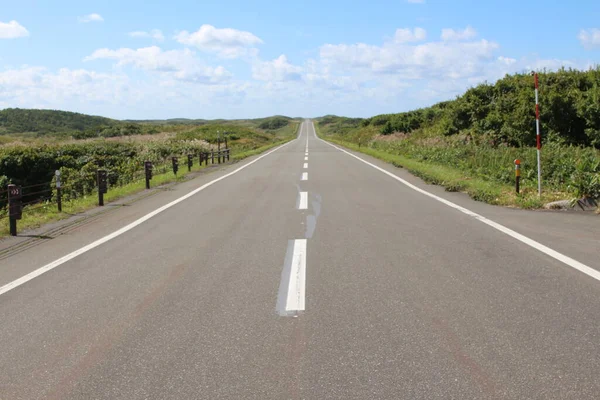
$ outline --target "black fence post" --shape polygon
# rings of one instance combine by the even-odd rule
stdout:
[[[60,173],[60,169],[55,171],[56,180],[56,184],[57,202],[57,207],[59,212],[62,212],[62,194]]]
[[[100,206],[104,206],[104,194],[107,193],[107,171],[105,170],[98,170],[97,172],[98,194],[98,205]]]
[[[217,157],[219,165],[221,162],[221,135],[219,130],[218,135],[218,153]]]
[[[13,236],[17,236],[17,220],[13,218],[9,218],[9,225],[10,235]]]
[[[187,157],[188,172],[190,172],[192,168],[193,164],[193,156],[192,154],[188,154]]]
[[[211,164],[214,164],[214,151],[211,151]]]
[[[174,175],[176,176],[178,171],[179,163],[178,161],[178,157],[172,157],[172,167]]]
[[[22,187],[12,184],[8,184],[8,195],[9,217],[9,228],[11,236],[17,236],[17,220],[20,220],[22,217]]]
[[[153,169],[152,162],[148,161],[145,161],[144,163],[145,177],[146,189],[150,189],[150,181],[152,178],[153,177],[152,172]]]

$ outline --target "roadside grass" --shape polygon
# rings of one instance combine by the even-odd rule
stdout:
[[[338,143],[404,168],[428,182],[445,186],[447,191],[459,191],[467,193],[474,199],[498,205],[535,209],[555,200],[575,200],[585,198],[600,198],[600,151],[591,147],[584,147],[555,142],[546,143],[542,151],[542,197],[537,195],[537,150],[533,147],[513,147],[501,144],[495,145],[484,137],[467,132],[446,136],[428,129],[416,129],[409,133],[395,132],[383,135],[379,126],[368,125],[345,118],[331,116],[320,118],[314,126],[324,139]],[[521,194],[515,194],[515,175],[514,162],[517,158],[521,161]]]
[[[54,201],[23,208],[23,218],[18,221],[18,232],[37,228],[45,224],[56,222],[97,207],[98,199],[97,191],[79,198],[63,202],[62,206],[63,212],[58,212],[56,201]],[[151,182],[151,188],[188,180],[190,174],[206,169],[212,164],[199,166],[197,157],[192,168],[188,173],[187,161],[181,163],[177,176],[175,176],[169,166],[162,166],[166,172],[155,173]],[[223,166],[238,162],[244,159],[261,153],[295,139],[295,132],[290,129],[281,134],[281,140],[257,148],[244,150],[237,152],[232,151],[230,161],[223,164],[214,164]],[[121,186],[109,187],[108,193],[104,195],[105,204],[145,191],[145,177],[130,183]],[[8,218],[1,218],[0,223],[0,238],[8,236],[9,232]]]
[[[270,144],[261,147],[256,149],[252,149],[237,153],[231,154],[231,160],[238,161],[248,157],[256,155],[266,151],[270,149],[284,144],[296,138],[292,136]]]
[[[495,205],[533,209],[542,208],[545,203],[564,198],[565,194],[558,192],[544,193],[540,198],[536,191],[528,187],[522,188],[521,193],[517,195],[513,186],[501,184],[497,182],[488,181],[477,177],[470,176],[463,171],[449,167],[415,160],[401,155],[392,154],[379,150],[362,146],[335,138],[320,136],[325,140],[358,152],[369,155],[400,168],[403,168],[428,183],[443,186],[447,192],[462,192],[467,194],[475,200]]]
[[[283,127],[273,131],[275,134],[281,137],[295,136],[298,134],[298,130],[300,126],[301,122],[297,121],[293,120],[295,121],[292,121],[287,125]]]

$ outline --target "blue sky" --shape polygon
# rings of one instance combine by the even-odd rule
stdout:
[[[332,114],[362,117],[409,110],[455,97],[466,89],[483,81],[493,82],[507,73],[546,68],[553,70],[562,66],[585,69],[600,63],[600,1],[578,0],[576,6],[564,1],[401,0],[360,2],[334,1],[275,2],[257,1],[137,1],[92,1],[4,0],[0,10],[0,108],[12,107],[61,109],[117,118],[246,118],[278,114],[309,117]]]

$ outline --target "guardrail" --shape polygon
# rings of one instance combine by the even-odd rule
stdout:
[[[0,187],[0,220],[7,218],[9,222],[10,236],[17,236],[17,221],[22,219],[23,211],[32,211],[46,207],[50,204],[55,203],[58,211],[62,213],[63,199],[63,193],[70,188],[68,182],[64,182],[59,170],[55,171],[54,185],[50,182],[24,186],[9,184],[5,189]],[[187,154],[187,161],[188,171],[191,171],[194,164],[194,160],[197,156],[199,166],[211,164],[215,164],[215,157],[218,164],[229,162],[231,152],[229,148],[212,151],[206,151],[195,154]],[[110,178],[115,178],[114,173],[103,168],[98,168],[96,172],[96,184],[94,189],[98,195],[98,206],[104,206],[104,194],[108,193]],[[161,165],[162,168],[156,168],[151,161],[145,161],[143,165],[143,172],[146,184],[146,189],[150,189],[155,168],[163,173],[167,173],[166,164]],[[173,173],[176,177],[179,170],[179,157],[173,156],[171,160],[171,168]]]

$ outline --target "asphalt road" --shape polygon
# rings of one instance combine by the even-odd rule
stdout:
[[[532,239],[595,270],[600,268],[597,218],[577,214],[530,212],[492,207],[423,183],[403,171],[358,154],[372,166],[316,138],[311,121],[304,122],[298,139],[266,155],[210,173],[140,202],[0,261],[0,399],[551,399],[596,399],[600,397],[600,281],[565,262],[523,241]],[[470,215],[399,181],[375,166],[478,215]],[[141,222],[140,218],[200,187],[198,192]],[[522,241],[480,219],[480,215],[526,237]]]

